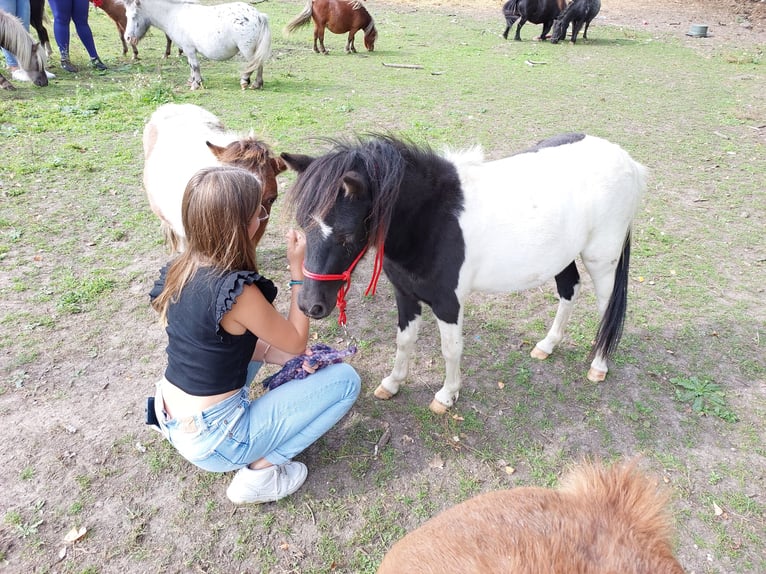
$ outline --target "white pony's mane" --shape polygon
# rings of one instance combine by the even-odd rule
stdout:
[[[44,51],[39,49],[33,50],[36,44],[31,36],[24,27],[21,20],[16,16],[0,10],[0,38],[2,38],[2,46],[15,55],[23,69],[37,71],[32,68],[36,59],[38,67],[42,70],[46,62],[46,55]]]
[[[445,147],[442,153],[443,157],[457,166],[477,166],[483,164],[485,160],[484,153],[482,146],[477,144],[470,147],[458,150]]]

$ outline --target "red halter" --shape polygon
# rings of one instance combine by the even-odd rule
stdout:
[[[345,281],[345,284],[341,286],[338,292],[336,303],[339,310],[338,324],[345,327],[347,320],[345,311],[346,307],[346,302],[345,297],[350,288],[351,282],[351,275],[355,267],[368,250],[365,246],[360,253],[343,273],[339,274],[319,274],[310,272],[303,265],[303,272],[305,276],[311,279],[321,281]],[[378,248],[375,258],[372,278],[365,292],[365,296],[375,295],[378,280],[382,271],[383,252],[384,254],[383,243]]]

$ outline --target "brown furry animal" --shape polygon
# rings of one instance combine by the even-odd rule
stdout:
[[[673,556],[671,542],[672,529],[667,507],[668,494],[658,491],[655,481],[638,471],[635,461],[607,468],[599,464],[583,464],[570,471],[557,490],[529,487],[485,493],[446,510],[397,542],[385,556],[377,574],[468,574],[475,573],[532,574],[683,574],[683,569]]]

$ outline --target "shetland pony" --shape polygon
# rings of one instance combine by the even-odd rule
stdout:
[[[30,34],[26,31],[20,19],[10,13],[0,10],[0,47],[4,48],[15,55],[20,68],[26,72],[33,84],[39,87],[48,86],[48,79],[45,69],[46,55],[42,46],[34,40]],[[0,89],[15,90],[15,86],[0,73]]]
[[[673,554],[671,516],[667,509],[668,493],[657,488],[657,481],[638,471],[634,462],[607,468],[599,464],[583,464],[570,471],[556,491],[532,486],[481,494],[441,513],[394,544],[380,565],[377,574],[493,574],[683,574],[684,570]]]
[[[575,260],[579,255],[593,282],[601,320],[592,353],[589,380],[600,381],[606,377],[608,357],[619,343],[626,311],[631,225],[645,187],[645,169],[616,144],[585,134],[564,134],[544,141],[520,154],[486,163],[480,150],[439,155],[429,149],[382,135],[353,143],[338,142],[328,154],[318,157],[284,153],[280,155],[299,175],[288,197],[298,222],[306,231],[305,281],[297,302],[306,315],[316,319],[326,317],[337,304],[344,323],[345,296],[354,267],[369,247],[377,247],[375,280],[381,265],[394,288],[398,311],[397,349],[393,368],[374,393],[380,399],[392,398],[406,378],[421,321],[422,303],[429,304],[437,320],[446,367],[445,383],[431,404],[432,411],[442,413],[457,400],[461,384],[463,303],[471,291],[508,292],[534,288],[555,277],[560,302],[552,328],[530,353],[537,359],[546,358],[561,340],[581,283]]]
[[[112,19],[116,26],[122,47],[123,56],[126,56],[128,52],[128,45],[124,38],[127,22],[125,6],[122,0],[89,0],[93,5],[102,10]],[[166,36],[166,43],[165,58],[169,57],[171,50],[172,41]],[[131,45],[133,60],[138,60],[138,50],[136,45]],[[39,2],[42,0],[31,0],[34,2]]]
[[[248,86],[254,89],[263,88],[263,65],[271,56],[271,34],[267,16],[244,2],[235,2],[211,5],[200,4],[195,1],[171,0],[122,0],[125,6],[127,19],[125,34],[126,41],[135,46],[144,36],[151,25],[163,31],[170,40],[176,44],[186,57],[191,71],[189,83],[191,90],[201,89],[202,85],[198,53],[212,60],[227,60],[240,53],[246,62],[240,74],[240,87],[245,90]],[[255,82],[251,84],[251,75],[256,72]]]
[[[568,26],[572,23],[572,30],[571,41],[574,45],[580,30],[584,24],[583,39],[587,41],[587,32],[591,21],[596,17],[600,10],[601,4],[601,0],[572,0],[568,6],[560,13],[559,17],[555,20],[551,37],[551,43],[557,43],[565,38]]]
[[[503,36],[506,39],[511,28],[516,20],[518,21],[514,39],[520,41],[520,31],[524,24],[528,21],[534,24],[543,24],[542,32],[538,39],[545,40],[555,20],[566,5],[566,0],[509,0],[503,5],[502,10],[507,23]]]
[[[166,240],[172,252],[182,251],[185,246],[185,234],[181,214],[181,204],[186,184],[195,172],[205,167],[226,164],[241,167],[256,174],[263,187],[262,203],[269,214],[278,194],[276,176],[285,170],[286,166],[280,158],[273,156],[266,145],[251,134],[244,138],[226,129],[217,117],[201,107],[191,104],[166,104],[159,107],[152,115],[143,132],[144,168],[143,177],[144,185],[151,208],[161,221]],[[260,240],[268,224],[268,220],[258,228],[255,240]]]
[[[309,0],[302,12],[286,25],[284,34],[288,34],[305,25],[313,19],[314,23],[314,39],[313,50],[317,53],[321,52],[317,45],[318,40],[322,54],[328,54],[324,44],[324,32],[326,28],[335,34],[349,33],[345,47],[345,53],[355,53],[354,39],[357,30],[363,30],[365,47],[369,51],[373,51],[375,42],[377,38],[377,31],[374,21],[366,9],[359,0]]]

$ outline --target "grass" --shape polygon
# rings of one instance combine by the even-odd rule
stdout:
[[[446,507],[484,490],[525,485],[555,487],[564,466],[593,455],[609,461],[637,454],[673,493],[679,557],[689,572],[765,572],[764,500],[757,487],[766,468],[762,284],[765,157],[761,126],[765,116],[763,47],[730,47],[703,54],[683,41],[599,24],[591,29],[592,41],[575,46],[507,42],[498,37],[503,25],[495,10],[437,9],[378,2],[374,13],[381,35],[375,53],[342,54],[343,37],[328,35],[329,57],[312,54],[308,29],[284,39],[281,29],[303,3],[272,0],[261,5],[272,21],[274,60],[266,67],[264,91],[239,91],[238,61],[201,63],[207,89],[192,93],[183,85],[189,72],[183,59],[160,60],[165,38],[155,30],[140,46],[141,61],[123,59],[111,20],[93,9],[90,19],[107,73],[91,72],[82,46],[73,41],[73,58],[84,70],[74,77],[54,67],[58,78],[43,90],[24,85],[0,97],[0,135],[6,144],[0,171],[0,351],[0,413],[7,419],[0,464],[3,521],[0,563],[11,571],[44,571],[71,522],[88,527],[89,535],[55,569],[67,572],[141,572],[159,570],[373,573],[389,544]],[[349,296],[349,333],[330,320],[312,324],[318,338],[331,343],[356,339],[361,350],[355,362],[366,386],[351,418],[300,456],[312,470],[306,488],[275,505],[233,510],[224,497],[229,478],[195,470],[142,424],[144,402],[163,366],[165,337],[146,304],[146,294],[165,256],[156,219],[147,205],[141,183],[143,124],[158,105],[170,102],[201,104],[239,132],[255,131],[278,151],[322,153],[323,138],[386,130],[434,147],[482,144],[489,158],[504,157],[556,132],[585,131],[617,141],[651,169],[650,189],[635,224],[627,328],[605,384],[584,382],[587,350],[595,330],[594,299],[587,278],[566,338],[546,363],[528,357],[556,313],[553,285],[529,293],[473,296],[465,314],[464,384],[457,406],[445,417],[434,417],[426,407],[444,375],[435,320],[427,309],[408,383],[390,403],[374,402],[370,393],[391,366],[396,315],[391,286],[382,280],[375,299]],[[284,274],[282,233],[289,224],[278,201],[259,259],[277,280]],[[370,264],[363,261],[352,286],[363,291]],[[383,63],[418,64],[422,69],[384,68]],[[374,451],[387,428],[391,440]]]

